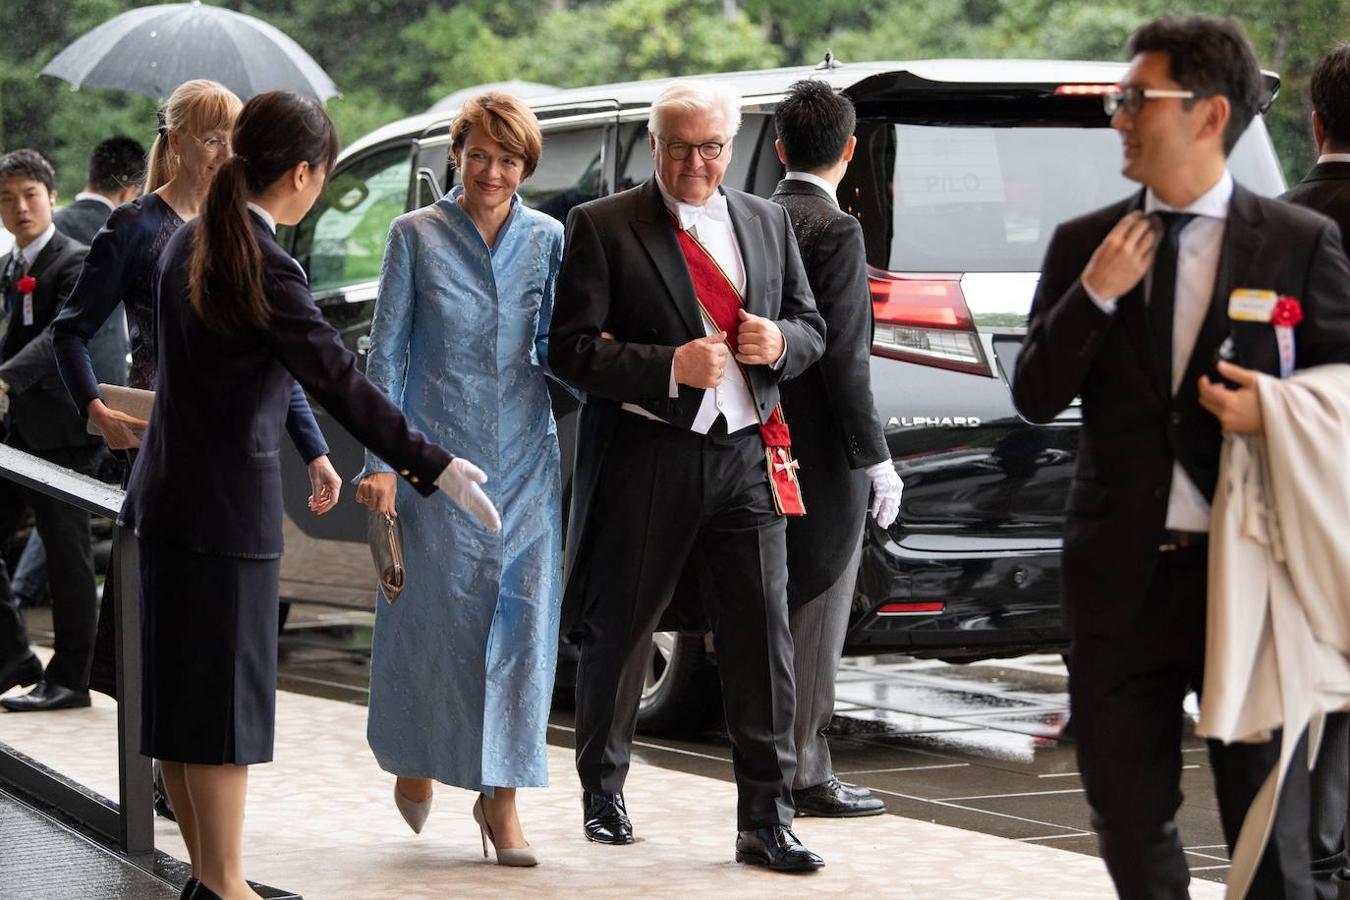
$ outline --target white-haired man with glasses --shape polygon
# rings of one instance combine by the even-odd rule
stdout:
[[[697,577],[714,635],[739,798],[736,860],[781,871],[806,871],[823,865],[791,832],[794,772],[792,643],[787,619],[785,513],[795,512],[795,478],[778,407],[778,383],[802,372],[823,353],[824,324],[815,307],[787,214],[780,206],[722,184],[740,120],[739,98],[712,82],[674,82],[655,100],[648,124],[655,174],[639,187],[577,207],[570,213],[551,329],[549,363],[555,374],[589,395],[580,417],[568,547],[565,607],[581,650],[577,691],[577,767],[584,790],[584,834],[595,843],[630,844],[635,839],[622,794],[653,631],[688,564]]]

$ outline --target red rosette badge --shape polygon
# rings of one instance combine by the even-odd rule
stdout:
[[[31,276],[26,275],[17,282],[16,288],[19,293],[23,295],[31,295],[37,287],[37,280]]]
[[[1272,313],[1271,324],[1277,327],[1292,327],[1298,325],[1303,320],[1303,315],[1300,302],[1294,296],[1280,296]]]

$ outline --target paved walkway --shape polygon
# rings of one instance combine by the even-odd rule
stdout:
[[[377,768],[364,742],[365,709],[354,705],[284,692],[279,697],[277,762],[253,769],[245,851],[248,877],[315,898],[428,898],[456,894],[548,897],[571,893],[596,897],[734,894],[755,897],[858,893],[880,897],[953,898],[1077,898],[1113,896],[1101,861],[1080,854],[895,816],[846,821],[802,819],[796,827],[803,840],[827,858],[827,868],[812,876],[781,876],[733,863],[734,788],[717,779],[635,763],[627,791],[640,840],[634,847],[616,848],[587,844],[579,834],[579,789],[566,748],[549,747],[553,787],[521,792],[523,823],[544,864],[534,870],[508,870],[483,861],[476,828],[469,816],[473,794],[440,788],[429,823],[420,836],[409,832],[391,803],[392,778]],[[109,797],[116,794],[114,703],[97,695],[92,709],[37,715],[0,715],[0,738]],[[182,859],[184,851],[171,822],[157,820],[157,847]],[[1193,897],[1221,896],[1221,885],[1193,881]],[[0,896],[32,896],[32,892],[8,890],[5,881]],[[139,896],[96,892],[80,896]]]

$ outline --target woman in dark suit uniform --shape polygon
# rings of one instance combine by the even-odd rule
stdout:
[[[337,153],[336,132],[320,106],[293,94],[272,91],[246,103],[232,135],[236,155],[219,167],[199,219],[180,228],[166,246],[157,274],[157,391],[152,416],[130,479],[122,518],[140,537],[144,712],[141,752],[164,761],[170,796],[194,864],[193,897],[254,898],[242,873],[240,846],[248,765],[272,759],[275,690],[278,580],[283,510],[279,456],[294,378],[354,436],[387,461],[423,496],[442,489],[489,528],[500,528],[499,516],[478,486],[486,477],[476,467],[426,440],[357,369],[355,359],[320,315],[300,267],[274,240],[275,223],[295,224],[311,209]]]

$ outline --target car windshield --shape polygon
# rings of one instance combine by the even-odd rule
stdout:
[[[1120,138],[1111,128],[1043,125],[1012,127],[910,124],[893,120],[859,121],[857,150],[839,193],[843,205],[863,222],[870,265],[896,272],[1033,272],[1039,269],[1049,239],[1058,223],[1121,199],[1139,188],[1120,174]],[[1262,120],[1258,116],[1236,147],[1229,163],[1235,178],[1249,189],[1271,197],[1283,191],[1284,182]]]

